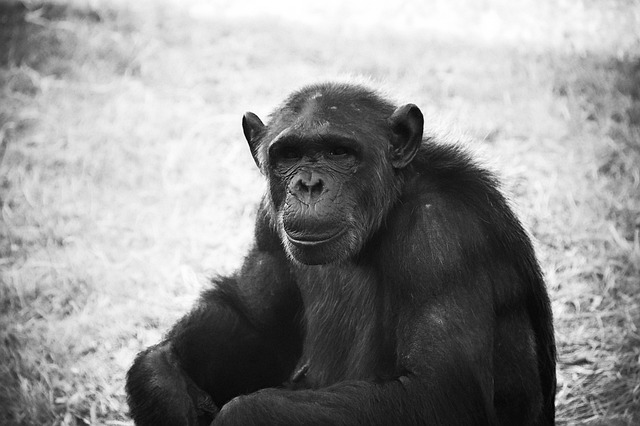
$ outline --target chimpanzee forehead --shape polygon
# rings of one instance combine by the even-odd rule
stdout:
[[[345,84],[319,84],[306,87],[295,93],[290,97],[286,103],[287,107],[291,108],[295,113],[314,112],[317,114],[325,113],[330,114],[340,111],[344,114],[349,114],[358,115],[358,113],[372,114],[387,117],[392,114],[395,109],[393,105],[378,95],[373,91],[361,86]]]
[[[326,121],[338,124],[344,124],[358,122],[367,117],[373,118],[376,116],[384,117],[378,110],[369,108],[366,104],[355,101],[345,103],[346,99],[336,99],[318,92],[313,94],[307,99],[303,103],[299,104],[298,118],[305,121]]]
[[[395,109],[394,105],[380,97],[374,92],[360,86],[331,84],[310,86],[303,89],[289,97],[282,107],[272,115],[272,125],[281,129],[285,127],[294,128],[300,131],[328,130],[329,128],[340,129],[347,132],[351,130],[356,131],[364,129],[371,130],[386,125],[386,121],[392,114]]]

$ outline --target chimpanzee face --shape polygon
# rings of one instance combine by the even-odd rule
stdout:
[[[392,105],[381,104],[368,93],[359,100],[356,96],[346,105],[344,99],[336,100],[332,94],[318,90],[298,94],[290,99],[288,104],[274,114],[271,122],[266,127],[255,114],[247,113],[243,120],[243,128],[256,162],[268,179],[272,214],[284,246],[289,256],[298,262],[311,265],[328,263],[345,259],[358,253],[366,241],[379,227],[384,217],[397,198],[396,170],[406,166],[414,156],[422,136],[422,115],[408,116],[405,106],[399,118]],[[410,120],[419,121],[417,126]]]

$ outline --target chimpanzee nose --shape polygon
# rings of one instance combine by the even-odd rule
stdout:
[[[292,189],[295,195],[299,197],[303,201],[309,202],[317,199],[322,194],[324,187],[322,179],[310,171],[305,173],[300,173],[294,180],[295,182]]]

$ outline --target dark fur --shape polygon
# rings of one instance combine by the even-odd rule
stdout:
[[[308,87],[290,96],[265,126],[253,115],[245,115],[245,131],[256,161],[271,184],[258,212],[254,244],[241,270],[232,277],[216,279],[214,287],[203,294],[193,311],[174,326],[163,342],[140,353],[128,374],[127,389],[132,416],[138,425],[207,424],[268,425],[322,424],[339,425],[497,424],[504,425],[554,425],[555,349],[550,306],[545,285],[529,239],[498,189],[494,176],[478,166],[460,149],[426,138],[411,152],[411,139],[422,135],[422,114],[411,104],[402,110],[359,86],[329,84]],[[286,168],[275,157],[284,151],[268,150],[283,131],[295,130],[287,143],[309,150],[325,122],[356,135],[359,152],[351,158],[305,161],[284,160]],[[287,227],[301,227],[310,223],[306,239],[348,228],[335,242],[298,250],[288,239]],[[307,169],[321,177],[313,179]]]

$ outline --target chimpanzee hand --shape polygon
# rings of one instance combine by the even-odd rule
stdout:
[[[138,424],[170,425],[207,425],[217,414],[219,410],[209,394],[203,391],[180,367],[170,345],[165,343],[154,346],[149,348],[137,357],[134,363],[138,368],[130,370],[128,377],[127,390],[131,412],[136,414],[136,420]],[[144,394],[144,398],[139,397]]]
[[[196,416],[197,416],[199,425],[204,425],[208,424],[210,419],[214,419],[218,413],[219,409],[212,399],[211,396],[198,387],[186,374],[183,377],[186,383],[187,388],[187,392],[192,404],[195,406]]]

